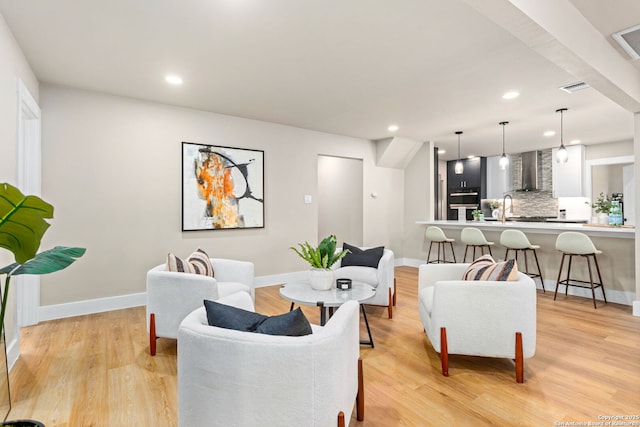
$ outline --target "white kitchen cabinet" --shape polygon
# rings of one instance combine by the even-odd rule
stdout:
[[[581,145],[566,146],[568,155],[568,159],[567,163],[556,163],[557,148],[552,150],[552,171],[553,193],[553,197],[585,197],[585,147]]]
[[[486,185],[487,186],[486,195],[486,199],[498,199],[502,200],[504,194],[512,191],[512,165],[513,161],[510,157],[509,165],[505,170],[501,170],[499,166],[499,160],[501,156],[494,156],[490,157],[487,157],[487,162]]]

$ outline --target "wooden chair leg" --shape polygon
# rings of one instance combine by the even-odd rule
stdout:
[[[544,284],[544,280],[541,271],[540,266],[538,260],[537,253],[535,249],[531,250],[533,251],[534,257],[538,271],[539,276],[541,283],[543,291],[543,293],[547,293],[546,292]]]
[[[565,295],[568,295],[569,284],[570,280],[570,274],[572,262],[572,259],[573,255],[571,254],[569,254],[569,259],[568,263],[567,276],[565,290]]]
[[[427,263],[430,263],[430,256],[432,248],[433,242],[430,242],[429,250],[428,252],[427,259]]]
[[[357,421],[364,421],[364,394],[363,371],[363,366],[362,361],[359,357],[358,364],[358,390],[356,400],[356,407]]]
[[[393,317],[393,300],[391,288],[388,288],[388,315],[389,319],[392,319]]]
[[[489,244],[487,247],[489,251],[489,253],[491,256],[492,257],[493,257],[492,250],[491,251],[491,247]]]
[[[604,302],[607,303],[604,287],[604,286],[600,272],[599,266],[598,264],[596,255],[594,253],[593,258],[594,262],[596,267],[596,269],[598,276],[599,282],[601,286],[601,289],[603,294]]]
[[[156,334],[155,315],[156,314],[152,313],[150,315],[150,330],[149,334],[150,352],[151,356],[155,356],[156,354],[156,342],[157,338]]]
[[[465,250],[463,258],[463,263],[466,262],[467,253],[469,248],[469,246],[468,244],[465,248]]]
[[[451,242],[449,242],[450,246],[454,261],[454,263],[457,263],[455,254],[453,246],[453,243]]]
[[[337,424],[338,427],[345,427],[344,411],[340,411],[338,415]]]
[[[560,280],[563,266],[566,254],[563,254],[558,274],[555,290],[554,295],[554,301],[555,301],[557,296]]]
[[[396,297],[397,293],[396,280],[394,276],[394,283],[393,300],[393,306],[396,306]]]
[[[592,297],[594,308],[595,309],[597,309],[595,293],[593,275],[590,259],[588,254],[586,257],[585,255],[585,259],[587,263],[588,270],[591,289]]]
[[[449,376],[448,365],[448,349],[447,345],[446,328],[441,326],[440,333],[440,338],[441,340],[440,344],[441,350],[441,363],[443,376]]]
[[[515,353],[516,377],[517,383],[524,383],[524,365],[522,336],[521,332],[516,332]]]

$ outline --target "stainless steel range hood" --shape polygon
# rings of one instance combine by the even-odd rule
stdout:
[[[542,186],[541,182],[542,174],[542,153],[539,151],[533,151],[529,152],[525,152],[521,154],[522,166],[522,174],[521,187],[515,191],[535,191],[540,190]]]

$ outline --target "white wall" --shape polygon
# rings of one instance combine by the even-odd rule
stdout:
[[[39,91],[38,82],[34,75],[21,50],[7,26],[3,18],[0,14],[0,183],[6,182],[16,185],[17,175],[17,117],[18,113],[17,108],[18,103],[17,96],[18,79],[22,80],[34,99],[38,101]],[[15,336],[15,316],[14,312],[15,302],[15,295],[12,288],[8,302],[6,318],[6,339],[8,343],[12,342]],[[4,250],[0,250],[0,266],[4,266],[14,261],[12,254]]]
[[[317,159],[319,154],[363,159],[364,193],[378,192],[378,199],[364,197],[363,245],[383,245],[399,251],[403,213],[403,171],[375,166],[375,144],[369,141],[317,132],[279,125],[55,86],[43,85],[41,89],[41,105],[43,112],[43,196],[56,207],[56,221],[46,238],[46,246],[61,244],[87,247],[87,254],[69,269],[42,278],[42,306],[145,292],[145,271],[164,261],[169,250],[184,257],[200,246],[212,256],[254,261],[257,276],[307,270],[307,266],[288,248],[301,241],[317,241]],[[265,150],[265,229],[181,232],[180,212],[181,196],[181,141]],[[304,194],[312,195],[314,203],[304,204]]]
[[[404,221],[405,232],[404,251],[404,257],[414,260],[419,259],[426,259],[427,249],[425,238],[425,226],[417,225],[415,221],[433,218],[433,191],[431,186],[433,173],[432,163],[433,151],[433,144],[425,143],[411,161],[405,170],[404,205],[405,216]],[[446,167],[444,172],[446,176]]]

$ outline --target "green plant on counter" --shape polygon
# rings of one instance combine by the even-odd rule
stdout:
[[[477,219],[479,219],[480,218],[482,214],[482,210],[476,209],[472,211],[472,216]]]
[[[602,213],[609,214],[612,206],[611,199],[602,192],[601,192],[597,199],[595,203],[592,204],[592,208],[595,208],[595,212],[598,213]]]
[[[299,243],[300,250],[294,247],[289,248],[298,254],[301,258],[309,263],[312,268],[318,268],[327,269],[341,259],[348,253],[351,251],[347,250],[343,250],[340,252],[336,252],[337,243],[337,239],[335,235],[330,235],[323,239],[320,243],[317,248],[312,247],[308,242]]]
[[[64,269],[85,253],[85,248],[57,246],[52,249],[37,253],[40,246],[42,237],[50,225],[45,219],[53,218],[53,206],[36,196],[31,195],[25,196],[16,188],[4,182],[0,187],[0,247],[8,250],[13,253],[16,262],[0,269],[0,274],[6,274],[4,289],[2,295],[0,317],[0,334],[3,329],[10,281],[11,277],[24,274],[41,275]]]

